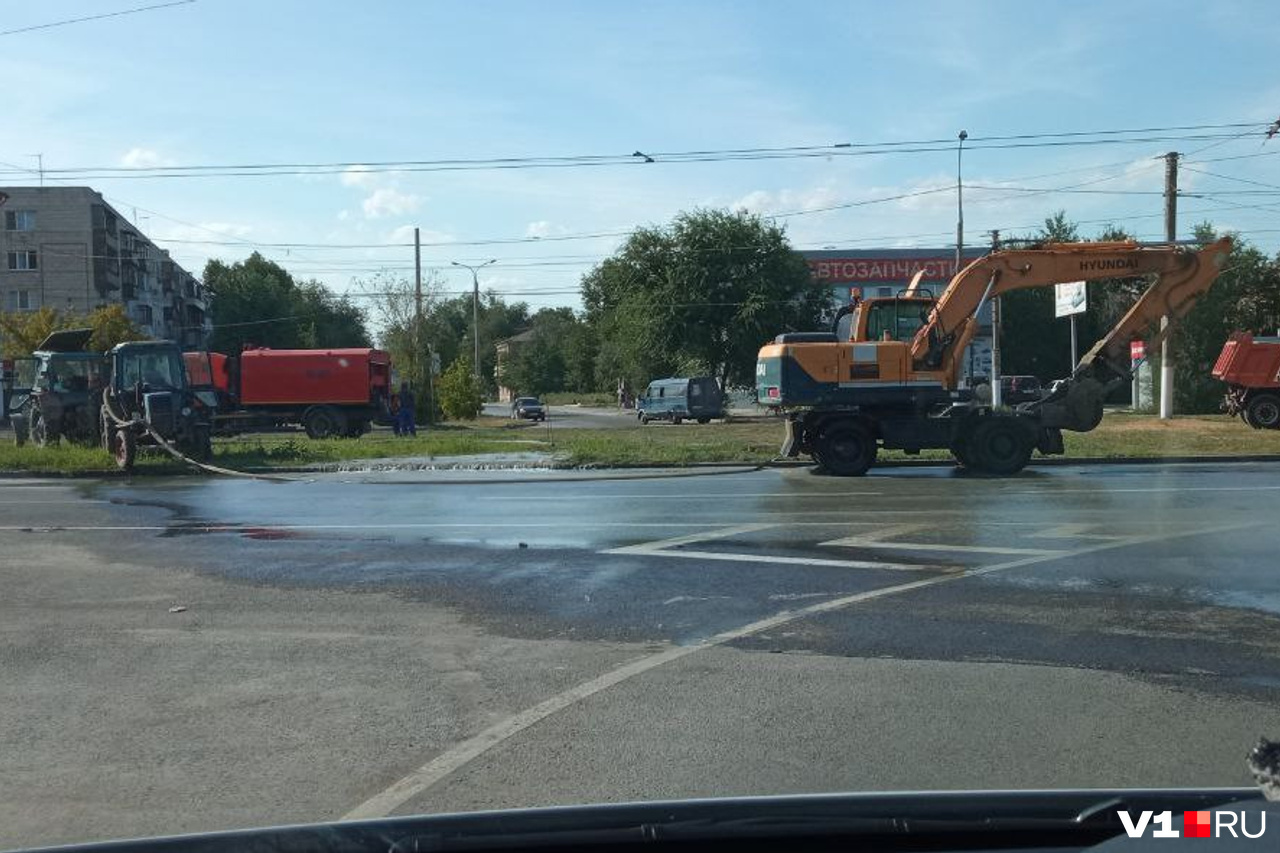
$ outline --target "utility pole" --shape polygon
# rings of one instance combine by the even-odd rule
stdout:
[[[991,354],[992,358],[991,395],[993,408],[999,408],[1003,402],[1000,356],[1000,297],[996,296],[991,299],[992,323],[992,341]],[[994,229],[991,233],[992,239],[992,250],[996,251],[1000,249],[999,231]]]
[[[415,226],[414,231],[415,269],[415,304],[414,325],[412,339],[413,343],[414,363],[418,368],[419,378],[422,374],[423,358],[422,324],[423,320],[423,300],[421,270],[420,239],[420,229]],[[430,421],[430,414],[434,409],[433,395],[429,404],[427,420]],[[430,371],[431,366],[428,362],[426,366],[426,373]]]
[[[452,265],[467,269],[472,273],[473,281],[473,340],[474,346],[473,377],[479,380],[480,359],[478,307],[479,295],[477,270],[496,262],[496,259],[490,259],[481,264],[473,266],[461,263],[457,261],[451,261]]]
[[[1174,377],[1173,348],[1168,334],[1169,318],[1166,314],[1161,317],[1160,327],[1163,337],[1161,343],[1161,373],[1159,411],[1159,419],[1171,419],[1173,415],[1174,401]],[[1165,177],[1165,224],[1166,240],[1173,244],[1177,238],[1177,179],[1179,153],[1170,152],[1165,155],[1166,164]]]
[[[958,274],[963,265],[963,214],[962,191],[962,160],[963,144],[967,137],[966,130],[961,130],[958,136],[957,163],[957,210],[958,214],[957,223],[956,250],[956,274]]]

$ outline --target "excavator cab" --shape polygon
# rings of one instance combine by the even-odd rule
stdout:
[[[882,297],[867,300],[861,303],[851,328],[851,340],[858,342],[897,341],[910,342],[927,320],[935,302],[931,297],[909,296],[900,293],[897,297]]]

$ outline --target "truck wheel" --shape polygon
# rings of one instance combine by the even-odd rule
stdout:
[[[1280,395],[1268,393],[1255,394],[1247,404],[1245,411],[1245,421],[1255,428],[1264,429],[1280,429]]]
[[[131,470],[136,459],[137,447],[137,439],[131,428],[112,429],[109,440],[110,444],[109,449],[119,469],[126,471]]]
[[[340,435],[344,430],[345,425],[340,413],[328,406],[321,406],[308,409],[304,416],[303,422],[306,433],[310,439],[323,439]]]
[[[701,425],[705,425],[709,423],[711,419],[708,417],[697,417],[697,423]]]
[[[854,422],[835,424],[824,429],[818,437],[814,451],[814,458],[822,468],[837,476],[862,476],[874,463],[877,452],[876,440],[870,431],[861,424]]]
[[[1022,470],[1030,460],[1033,448],[1031,438],[1026,429],[1011,418],[996,417],[987,419],[976,427],[970,440],[967,454],[978,469],[999,475],[1010,475]]]
[[[645,413],[641,412],[638,416],[639,422],[643,425],[647,425],[650,421],[650,419]]]
[[[672,421],[673,425],[681,425],[683,421],[683,416],[673,416]]]

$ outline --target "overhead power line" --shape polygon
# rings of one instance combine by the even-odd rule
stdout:
[[[197,0],[173,0],[169,2],[121,10],[112,12],[57,21],[0,31],[0,36],[10,35],[64,26],[72,24],[117,17],[182,5],[189,5]]]
[[[758,148],[734,148],[585,155],[364,161],[357,160],[308,163],[195,164],[166,166],[98,166],[51,168],[43,171],[49,180],[86,180],[314,175],[346,173],[425,172],[621,166],[644,166],[656,163],[698,163],[951,152],[955,141],[948,139],[930,139]],[[967,147],[977,150],[1147,143],[1222,139],[1227,142],[1255,129],[1262,133],[1266,126],[1258,121],[1157,128],[1117,129],[971,137]]]

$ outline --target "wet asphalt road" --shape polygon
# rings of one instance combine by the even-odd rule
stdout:
[[[0,583],[0,842],[15,844],[421,811],[679,796],[851,789],[1246,784],[1242,756],[1259,734],[1280,735],[1280,576],[1275,569],[1280,465],[1042,467],[1007,480],[976,478],[945,468],[886,469],[848,481],[797,470],[569,481],[528,472],[460,477],[327,475],[290,483],[223,480],[0,483]]]

